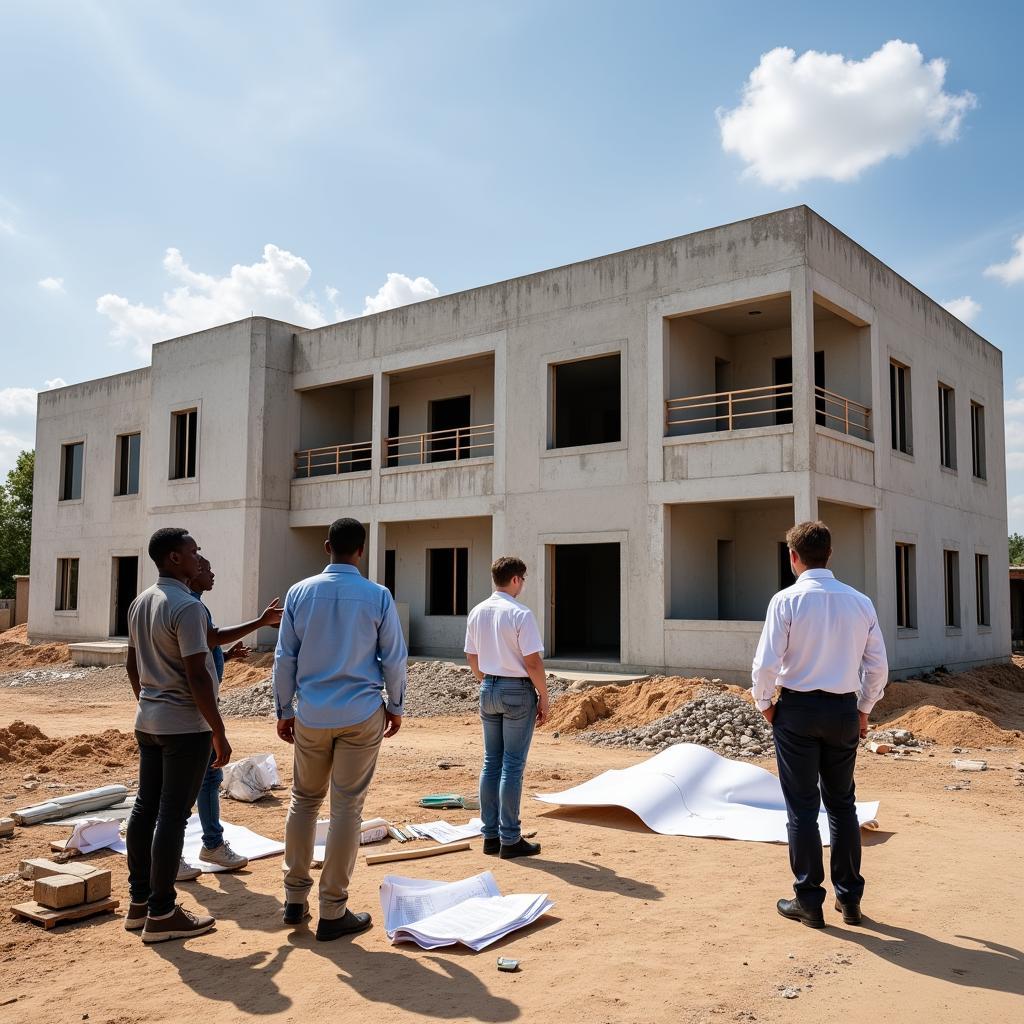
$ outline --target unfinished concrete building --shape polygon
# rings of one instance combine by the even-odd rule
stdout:
[[[219,621],[242,619],[322,565],[326,526],[339,515],[356,516],[368,526],[367,575],[390,587],[406,618],[411,650],[422,655],[459,656],[467,609],[489,593],[488,565],[497,553],[518,552],[531,566],[524,598],[538,614],[550,659],[556,663],[745,677],[769,597],[791,581],[782,538],[793,521],[820,516],[834,529],[836,573],[876,601],[894,671],[901,674],[942,664],[952,668],[1003,659],[1010,653],[1001,352],[805,206],[309,331],[258,317],[158,344],[149,368],[43,393],[39,397],[30,624],[32,638],[91,639],[124,636],[127,604],[153,578],[144,543],[159,525],[187,525],[214,563],[218,581],[209,601]]]

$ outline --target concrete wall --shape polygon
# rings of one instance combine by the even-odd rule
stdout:
[[[623,584],[620,634],[624,665],[739,670],[757,639],[748,624],[666,619],[666,612],[706,616],[706,596],[690,607],[672,562],[673,551],[685,550],[669,507],[792,501],[791,517],[803,519],[828,508],[851,555],[862,517],[864,586],[876,599],[896,669],[1006,657],[1009,645],[1000,353],[804,206],[648,246],[306,332],[258,318],[156,346],[152,370],[45,394],[41,400],[34,577],[51,581],[59,553],[77,545],[89,562],[89,603],[98,602],[103,614],[81,613],[75,623],[52,614],[52,583],[33,588],[32,632],[89,638],[103,635],[109,611],[109,559],[112,547],[140,547],[154,526],[180,522],[194,530],[219,571],[211,604],[221,622],[251,614],[306,571],[314,556],[305,529],[322,530],[336,515],[354,515],[369,526],[368,572],[381,578],[385,545],[404,538],[398,593],[411,586],[412,645],[446,651],[460,648],[462,623],[426,621],[421,560],[428,537],[464,532],[472,519],[474,599],[489,592],[486,568],[493,550],[520,553],[532,567],[526,600],[547,623],[547,550],[556,543],[618,542]],[[715,332],[692,331],[702,348],[700,367],[674,362],[680,319],[702,310],[788,294],[789,326],[732,342],[735,388],[770,383],[772,355],[793,354],[794,422],[722,438],[664,437],[664,397],[684,388],[683,377],[713,391]],[[371,381],[373,468],[357,481],[292,481],[293,451],[317,432],[302,416],[303,391],[365,378]],[[621,355],[622,440],[570,450],[549,450],[549,377],[552,364],[616,352]],[[427,401],[472,393],[474,422],[495,422],[494,457],[456,466],[384,468],[388,406],[400,404],[402,434],[427,430]],[[973,550],[990,552],[992,628],[945,635],[938,577],[943,542],[960,542],[962,572],[973,572]],[[877,444],[856,443],[815,426],[813,352],[826,349],[826,386],[872,406]],[[93,490],[100,458],[112,459],[112,434],[129,421],[142,423],[144,462],[143,493],[131,509],[111,503],[112,461],[102,465],[103,494]],[[735,614],[759,615],[777,572],[776,554],[739,550],[789,525],[780,518],[736,524],[737,565],[757,565],[766,587],[736,588]],[[914,636],[895,635],[892,540],[910,534],[919,538],[919,624]],[[916,455],[909,460],[888,451],[888,369],[890,355],[912,365]],[[200,409],[200,469],[194,481],[167,481],[170,412],[190,404]],[[88,435],[85,508],[59,508],[55,502],[59,443],[72,436]],[[938,378],[957,388],[960,470],[943,474],[931,428]],[[970,396],[987,405],[988,481],[970,480],[968,415]],[[708,558],[692,548],[693,572],[706,574]]]
[[[370,441],[372,436],[372,382],[368,381],[358,385],[342,385],[308,390],[300,394],[300,431],[297,450]]]
[[[490,572],[492,527],[488,518],[480,518],[419,522],[387,523],[385,528],[386,548],[396,551],[396,601],[409,605],[410,627],[409,645],[415,653],[461,657],[465,636],[466,616],[434,616],[426,614],[427,596],[427,550],[433,548],[469,548],[468,583],[468,609],[491,594]]]

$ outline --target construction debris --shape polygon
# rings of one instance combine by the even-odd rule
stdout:
[[[743,758],[770,756],[774,750],[771,728],[760,712],[747,700],[735,694],[724,692],[696,698],[673,712],[646,725],[607,732],[583,732],[580,737],[595,745],[632,748],[656,752],[678,743],[685,742],[700,744],[726,756]]]
[[[54,798],[47,802],[12,811],[11,815],[18,824],[27,825],[37,824],[50,819],[57,819],[70,817],[80,813],[110,807],[123,801],[128,796],[128,789],[121,785],[113,785]]]
[[[987,761],[971,759],[961,759],[957,758],[952,763],[952,767],[959,771],[972,772],[981,772],[987,770]]]

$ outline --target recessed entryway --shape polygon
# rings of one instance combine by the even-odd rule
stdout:
[[[128,610],[138,591],[138,556],[117,556],[112,559],[112,612],[111,637],[128,637]]]
[[[620,545],[616,543],[553,544],[550,550],[550,564],[549,598],[551,605],[551,627],[552,637],[550,655],[561,659],[618,661],[620,657]]]

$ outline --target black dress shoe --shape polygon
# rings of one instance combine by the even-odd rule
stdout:
[[[318,921],[315,938],[319,941],[330,941],[342,936],[358,934],[370,928],[372,923],[370,913],[354,913],[347,909],[344,915],[340,918],[331,920],[322,918]]]
[[[311,917],[307,903],[292,903],[286,902],[284,906],[283,923],[289,926],[294,926],[299,924]]]
[[[500,859],[512,859],[514,858],[537,855],[541,849],[540,843],[532,843],[521,837],[515,844],[501,844],[499,854]]]
[[[843,903],[837,898],[835,904],[835,909],[842,914],[843,922],[850,925],[861,925],[863,920],[859,902]]]
[[[484,838],[483,843],[483,853],[487,855],[496,855],[499,853],[501,846],[500,839],[496,837],[494,838]]]
[[[824,928],[825,924],[822,909],[809,909],[804,906],[796,899],[780,899],[777,903],[778,914],[788,919],[798,921],[808,927],[815,928]]]

